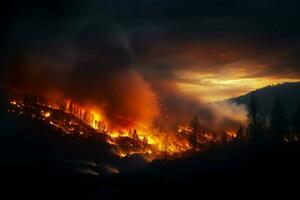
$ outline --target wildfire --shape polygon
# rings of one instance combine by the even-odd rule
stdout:
[[[18,102],[14,101],[9,102],[13,105],[17,105],[17,103]]]
[[[50,114],[52,113],[48,112],[41,111],[41,114],[46,118],[48,118],[52,115]]]
[[[123,128],[111,126],[107,120],[103,112],[97,106],[83,105],[79,104],[69,99],[60,99],[55,101],[39,100],[30,100],[26,99],[14,99],[10,101],[12,107],[9,111],[24,115],[25,114],[33,118],[41,120],[55,128],[59,129],[68,134],[77,134],[84,137],[89,136],[95,136],[101,134],[106,136],[106,142],[113,146],[117,155],[124,157],[134,154],[139,154],[146,155],[150,158],[158,158],[166,155],[173,156],[181,156],[192,150],[192,144],[190,140],[193,133],[192,127],[188,126],[178,125],[177,129],[172,132],[164,132],[156,128],[148,127],[141,122],[123,117],[119,115],[117,116],[121,123],[128,125]],[[216,137],[212,132],[203,129],[197,137],[198,143],[202,145],[211,142],[219,142],[221,137]],[[235,131],[225,131],[229,138],[235,138],[236,136]]]
[[[238,137],[237,136],[236,132],[232,130],[227,130],[226,133],[229,137],[234,138]]]

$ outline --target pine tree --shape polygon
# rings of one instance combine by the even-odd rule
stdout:
[[[221,134],[221,143],[222,145],[226,145],[227,143],[227,134],[224,130]]]
[[[106,127],[104,121],[100,120],[98,123],[98,130],[102,133],[106,133],[107,132]],[[81,113],[81,110],[80,111]]]
[[[26,105],[29,101],[29,99],[30,99],[28,94],[26,93],[23,98],[23,101]]]
[[[236,136],[238,140],[242,140],[243,136],[243,128],[241,125],[237,131],[237,132]]]
[[[191,137],[193,148],[193,153],[196,154],[197,144],[197,138],[198,132],[199,134],[201,130],[201,126],[199,121],[196,115],[192,121],[191,120],[191,125],[190,125],[192,129],[192,139]]]
[[[58,102],[60,110],[64,111],[65,113],[66,111],[67,105],[65,101],[59,101],[59,104]]]
[[[137,132],[136,128],[135,130],[134,128],[133,135],[132,136],[134,140],[138,141],[139,139]]]
[[[74,107],[72,102],[70,102],[69,107],[69,112],[72,113],[73,113],[73,111]]]
[[[34,95],[32,95],[31,100],[31,104],[36,105],[37,103],[37,97]]]
[[[88,122],[87,116],[88,114],[86,110],[85,110],[83,114],[83,120],[86,122]]]
[[[252,92],[250,98],[249,110],[248,117],[248,132],[250,140],[250,143],[252,148],[255,154],[257,147],[257,126],[258,108],[256,96],[256,93],[254,92]]]
[[[271,127],[271,132],[274,139],[283,141],[282,140],[284,136],[284,135],[288,133],[288,125],[289,127],[288,120],[286,114],[286,113],[280,100],[279,97],[276,97],[274,103],[272,111],[270,129]]]

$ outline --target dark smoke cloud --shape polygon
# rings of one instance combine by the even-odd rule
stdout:
[[[59,49],[55,52],[57,47],[48,41],[43,46],[42,51],[36,51],[22,52],[11,57],[6,67],[4,83],[15,88],[43,93],[53,90],[58,90],[64,93],[64,95],[82,103],[95,104],[99,106],[106,112],[106,116],[113,122],[115,116],[120,115],[127,117],[133,120],[139,120],[149,124],[158,113],[157,103],[155,95],[150,85],[131,67],[132,63],[133,55],[127,36],[113,24],[105,23],[99,24],[89,24],[77,30],[75,34],[63,44],[63,49]]]
[[[154,0],[130,1],[119,0],[63,1],[42,1],[32,0],[26,1],[10,0],[3,14],[5,18],[1,35],[3,46],[1,50],[1,84],[17,88],[39,92],[58,89],[63,91],[65,95],[76,99],[81,102],[92,101],[100,105],[110,113],[120,113],[129,117],[145,120],[157,118],[159,110],[161,116],[156,121],[169,126],[178,121],[185,121],[198,113],[205,125],[214,127],[217,123],[221,126],[240,123],[239,119],[232,118],[237,112],[244,113],[244,109],[229,105],[208,105],[198,98],[182,93],[175,84],[179,82],[190,83],[209,87],[205,80],[182,77],[182,72],[234,76],[240,78],[279,77],[300,78],[299,41],[299,2],[278,0],[252,1],[242,1],[228,0],[224,1],[210,0],[196,1],[190,0],[184,1],[174,0],[158,1]],[[238,88],[235,92],[229,89],[227,93],[239,93]],[[219,107],[228,112],[223,114]],[[231,72],[244,72],[236,75]]]

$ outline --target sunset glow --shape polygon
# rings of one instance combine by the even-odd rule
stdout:
[[[245,193],[262,197],[265,191],[270,199],[272,194],[287,191],[285,195],[297,196],[297,183],[300,179],[300,129],[300,1],[292,0],[92,0],[6,0],[1,7],[0,96],[0,168],[3,196],[27,198],[34,196],[68,199],[118,199],[123,200],[137,198],[182,197],[211,198],[218,193],[224,199],[226,195]],[[277,189],[269,191],[266,186]]]
[[[201,100],[208,101],[208,102],[217,101],[228,99],[242,95],[247,93],[258,88],[267,87],[265,86],[273,85],[290,82],[296,82],[300,81],[300,79],[296,78],[270,78],[266,77],[258,78],[246,78],[228,79],[224,79],[220,77],[208,77],[195,75],[191,77],[191,82],[187,81],[190,79],[186,78],[186,82],[180,82],[176,83],[179,89],[186,94],[194,96]],[[197,84],[197,79],[199,81]]]

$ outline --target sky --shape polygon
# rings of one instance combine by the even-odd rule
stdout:
[[[35,85],[39,84],[62,87],[69,84],[70,78],[74,89],[83,82],[88,82],[91,87],[100,79],[105,80],[118,74],[126,74],[119,79],[129,79],[137,77],[157,94],[161,94],[173,89],[176,94],[192,97],[201,101],[216,101],[244,94],[252,90],[272,84],[296,81],[300,81],[300,46],[300,22],[300,1],[286,0],[184,0],[88,0],[84,1],[74,0],[63,0],[43,1],[31,0],[25,1],[13,0],[6,3],[1,13],[3,21],[1,34],[2,42],[1,54],[2,80],[18,85]],[[95,74],[111,74],[107,76],[95,76]],[[76,78],[83,80],[73,82]],[[51,83],[44,79],[52,79]],[[17,79],[16,73],[20,74]]]

